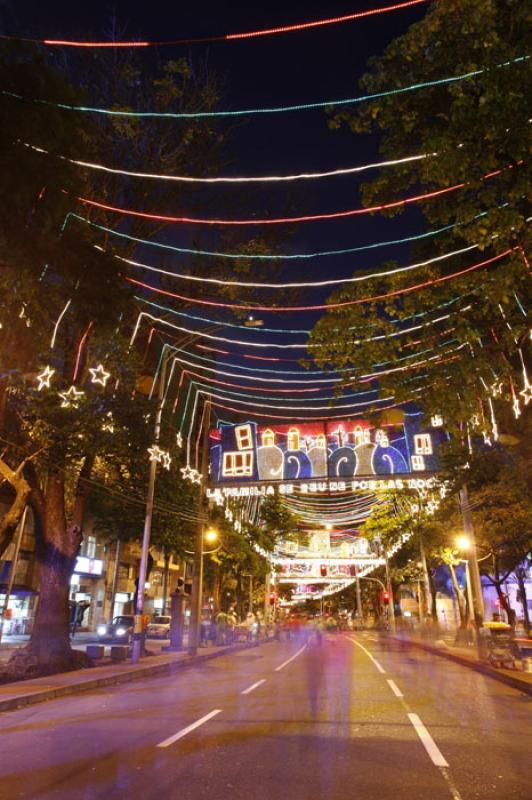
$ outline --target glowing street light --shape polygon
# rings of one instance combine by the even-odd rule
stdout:
[[[217,541],[218,537],[218,533],[215,529],[211,528],[209,528],[205,533],[205,541],[211,544]]]
[[[459,550],[466,551],[470,549],[471,545],[471,541],[466,535],[462,535],[456,538],[456,544]]]

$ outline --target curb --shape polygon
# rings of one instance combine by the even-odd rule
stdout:
[[[498,670],[486,664],[479,662],[472,661],[461,656],[453,653],[443,648],[439,648],[419,642],[407,639],[402,639],[398,637],[390,637],[395,641],[408,646],[412,646],[430,653],[435,654],[485,675],[494,679],[528,695],[532,697],[532,683]]]
[[[200,664],[220,657],[268,643],[275,639],[266,639],[258,642],[230,645],[222,650],[188,657],[178,661],[173,660],[162,664],[147,665],[132,671],[119,673],[103,677],[92,678],[72,684],[21,695],[5,699],[0,699],[0,712],[15,710],[27,706],[66,696],[85,692],[102,686],[122,684],[149,677],[155,677],[173,673],[179,670]],[[72,675],[72,672],[62,674]],[[14,684],[5,684],[9,686]]]

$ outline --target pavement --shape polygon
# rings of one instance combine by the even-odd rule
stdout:
[[[92,667],[33,679],[0,684],[0,713],[28,705],[32,705],[65,696],[79,693],[103,686],[126,683],[134,680],[172,673],[178,669],[194,666],[222,655],[268,643],[271,639],[262,638],[256,642],[240,642],[225,646],[211,645],[199,648],[196,656],[189,656],[186,650],[169,653],[163,652],[163,648],[169,644],[169,640],[147,640],[146,645],[149,655],[142,658],[137,665],[128,660],[123,662],[112,662],[109,656],[110,645],[105,647],[106,657]],[[75,649],[85,649],[86,644],[78,641]],[[86,639],[95,640],[88,635]]]
[[[394,638],[405,646],[416,647],[480,672],[485,675],[500,681],[532,696],[532,672],[524,671],[524,660],[516,660],[516,669],[506,669],[492,667],[479,658],[476,646],[457,646],[454,641],[454,636],[444,636],[438,639],[429,640],[418,636],[402,632],[397,634]],[[526,655],[530,652],[532,641],[523,637],[522,641],[529,643],[526,650]]]
[[[321,645],[299,641],[270,642],[268,646],[231,653],[175,673],[98,689],[2,714],[2,757],[0,761],[0,799],[5,800],[123,800],[182,800],[269,800],[273,798],[339,800],[354,797],[366,800],[526,800],[532,798],[530,697],[484,675],[431,653],[368,633],[327,636]]]

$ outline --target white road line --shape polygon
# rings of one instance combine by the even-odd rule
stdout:
[[[253,691],[254,689],[258,687],[264,683],[266,679],[262,679],[251,685],[241,692],[242,695],[246,695]]]
[[[450,767],[437,746],[429,732],[417,714],[412,713],[408,713],[408,717],[413,725],[430,758],[435,765],[439,767]]]
[[[375,665],[377,669],[380,673],[385,674],[386,670],[382,666],[365,647],[353,638],[352,637],[348,637],[355,645],[362,649]]]
[[[202,725],[215,716],[221,713],[222,709],[215,709],[195,722],[158,744],[157,747],[162,748],[166,748],[185,736]]]
[[[282,664],[275,668],[275,671],[279,671],[281,670],[290,663],[296,658],[306,649],[307,645],[305,644],[291,657],[284,662]]]
[[[392,690],[396,697],[400,697],[401,698],[404,696],[393,680],[387,678],[387,682]]]

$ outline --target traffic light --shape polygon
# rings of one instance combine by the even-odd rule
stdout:
[[[274,592],[270,592],[269,597],[269,602],[270,606],[276,605],[275,604],[276,600],[276,596]]]
[[[321,577],[326,577],[328,572],[327,565],[323,564],[321,565],[320,566],[320,573]]]
[[[382,594],[382,599],[384,604],[388,604],[390,599],[390,595],[389,592],[385,591]]]

